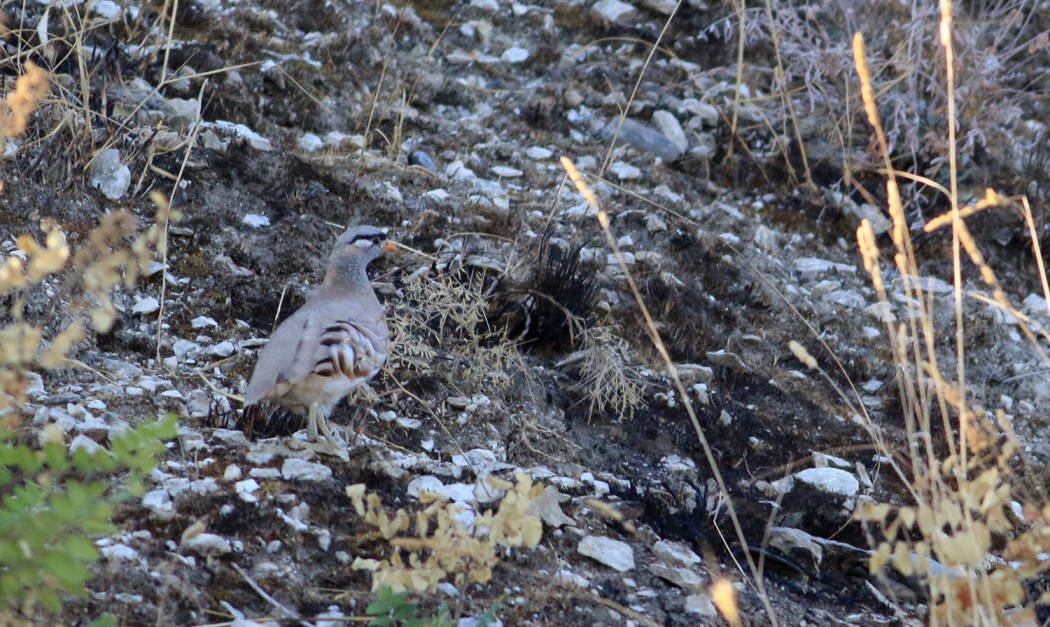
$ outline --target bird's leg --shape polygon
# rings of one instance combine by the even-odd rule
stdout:
[[[309,408],[307,428],[307,438],[309,441],[313,441],[317,440],[318,433],[317,420],[317,404],[310,404]]]
[[[345,447],[345,442],[329,425],[326,417],[318,414],[318,426],[326,440],[336,447]]]

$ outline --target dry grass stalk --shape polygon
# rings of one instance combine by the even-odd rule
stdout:
[[[721,493],[725,496],[726,512],[730,519],[735,533],[742,546],[747,547],[748,543],[727,486],[682,380],[638,287],[630,268],[626,263],[612,231],[609,216],[599,203],[597,197],[569,158],[563,156],[560,161],[571,181],[597,214],[597,220],[616,259],[646,323],[646,331],[669,373],[700,443],[714,479]],[[754,585],[772,624],[777,625],[776,615],[766,590],[762,575],[749,551],[745,550],[744,555]]]
[[[1017,440],[1003,412],[990,413],[968,403],[966,375],[961,254],[964,250],[993,294],[989,301],[1008,313],[1016,313],[963,219],[986,209],[1007,204],[1008,200],[991,190],[973,207],[959,207],[955,200],[957,192],[954,155],[950,155],[952,211],[926,225],[930,230],[950,225],[953,229],[954,311],[956,322],[953,375],[946,375],[937,348],[932,296],[924,292],[890,157],[889,143],[879,121],[861,36],[854,37],[854,53],[865,107],[886,164],[888,205],[893,224],[894,265],[901,276],[906,297],[902,324],[895,321],[873,229],[866,220],[857,231],[858,245],[879,300],[896,365],[909,442],[911,467],[907,471],[891,460],[891,467],[908,483],[915,505],[895,508],[886,503],[863,506],[856,517],[879,525],[882,537],[869,566],[874,573],[889,565],[902,574],[920,577],[927,585],[933,624],[964,625],[995,625],[1035,619],[1033,608],[1024,606],[1024,579],[1048,568],[1037,556],[1050,548],[1050,508],[1039,509],[1028,506],[1022,528],[1012,510],[1015,490],[1021,485],[1011,464],[1018,450]],[[951,3],[941,0],[940,40],[946,53],[948,93],[952,95]],[[1013,537],[1002,557],[1022,564],[1016,569],[991,558],[995,536]],[[949,452],[943,458],[936,453],[931,435],[938,419]],[[1021,315],[1019,325],[1046,364],[1047,358]],[[891,450],[882,452],[892,460]]]

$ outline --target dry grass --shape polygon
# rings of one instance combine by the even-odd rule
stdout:
[[[1039,342],[1000,287],[995,274],[966,225],[965,218],[978,212],[1016,204],[989,189],[983,200],[965,208],[958,203],[956,143],[950,132],[944,161],[950,170],[951,212],[927,224],[927,229],[952,228],[955,299],[954,352],[946,355],[937,349],[945,333],[934,324],[932,296],[924,291],[891,156],[891,141],[882,127],[861,35],[854,38],[854,50],[866,112],[886,164],[889,213],[893,220],[894,268],[903,278],[907,307],[895,317],[874,232],[866,220],[857,231],[859,247],[883,309],[904,407],[909,449],[906,462],[897,461],[890,450],[883,450],[893,470],[908,487],[913,504],[898,508],[885,503],[866,506],[857,517],[878,525],[877,550],[869,565],[875,574],[888,565],[904,575],[920,577],[927,587],[933,625],[995,625],[1034,621],[1034,608],[1025,602],[1024,583],[1048,567],[1038,555],[1050,549],[1050,511],[1031,501],[1022,507],[1023,520],[1014,513],[1013,500],[1026,498],[1020,477],[1013,471],[1020,447],[1004,411],[986,411],[972,401],[966,371],[966,311],[973,295],[962,282],[961,268],[964,258],[978,268],[991,296],[976,298],[1017,316],[1021,328],[1044,365],[1050,363]],[[941,2],[941,40],[949,101],[955,102],[951,2]],[[940,430],[948,451],[945,456],[936,449],[932,435]],[[995,549],[995,538],[1007,538],[1005,551]],[[1018,203],[1032,225],[1031,215],[1023,198]],[[1035,231],[1031,233],[1035,254],[1041,257]],[[954,107],[948,106],[949,127],[954,127]]]
[[[391,306],[390,319],[394,343],[389,360],[391,366],[413,372],[438,371],[444,373],[450,384],[468,394],[482,386],[491,385],[503,387],[509,384],[513,373],[527,371],[521,354],[513,342],[500,330],[491,327],[488,322],[489,305],[483,273],[474,275],[448,268],[438,269],[424,266],[404,279],[401,298]]]

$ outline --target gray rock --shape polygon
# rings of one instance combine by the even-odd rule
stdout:
[[[577,548],[578,552],[620,572],[632,570],[635,566],[633,551],[629,545],[621,541],[603,536],[588,535],[580,541]]]
[[[686,545],[680,542],[661,540],[653,544],[653,553],[664,560],[674,561],[686,566],[693,566],[701,563],[702,559]]]
[[[685,133],[679,121],[671,112],[664,110],[659,110],[653,113],[652,120],[661,133],[677,147],[680,153],[684,153],[689,147],[689,143]]]
[[[686,612],[714,619],[719,616],[718,612],[709,593],[705,591],[687,596],[684,608]]]
[[[618,119],[611,122],[602,128],[600,134],[601,139],[610,142],[615,138],[618,144],[627,144],[639,150],[656,156],[666,163],[675,162],[682,154],[682,150],[669,138],[655,129],[632,119],[626,118],[620,126]]]
[[[624,24],[637,17],[637,11],[634,6],[618,0],[600,0],[592,6],[592,10],[603,20]]]
[[[120,161],[120,152],[114,148],[108,148],[98,152],[93,159],[89,181],[91,186],[100,190],[105,197],[111,200],[118,200],[125,196],[131,184],[131,172],[129,167]]]
[[[219,535],[208,533],[201,533],[183,542],[182,546],[187,550],[192,551],[204,557],[210,557],[228,554],[232,551],[232,545],[228,540]]]
[[[331,478],[332,474],[331,468],[322,464],[299,459],[286,459],[282,466],[281,473],[282,478],[288,481],[321,481]]]
[[[654,563],[649,565],[649,571],[654,575],[690,592],[698,592],[704,589],[705,583],[705,578],[695,571],[685,567],[674,567],[659,563]]]
[[[570,497],[559,492],[556,487],[547,485],[540,496],[531,502],[530,507],[531,513],[539,517],[546,525],[556,528],[567,525],[574,525],[574,521],[563,513],[560,504],[569,501]]]
[[[797,271],[802,274],[821,274],[832,271],[853,274],[857,273],[857,268],[851,265],[838,263],[813,257],[799,258],[794,260],[794,265]]]
[[[823,560],[823,549],[813,536],[801,530],[787,527],[772,527],[769,531],[769,545],[776,548],[799,564],[811,575],[819,575],[819,568]]]

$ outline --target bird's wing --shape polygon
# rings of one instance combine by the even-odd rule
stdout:
[[[326,377],[344,376],[353,381],[362,381],[373,377],[386,360],[388,332],[382,316],[382,307],[362,307],[360,303],[334,302],[323,304],[308,304],[291,316],[278,327],[260,353],[258,362],[245,394],[246,403],[251,404],[269,396],[282,394],[281,389],[295,384],[310,374]]]

